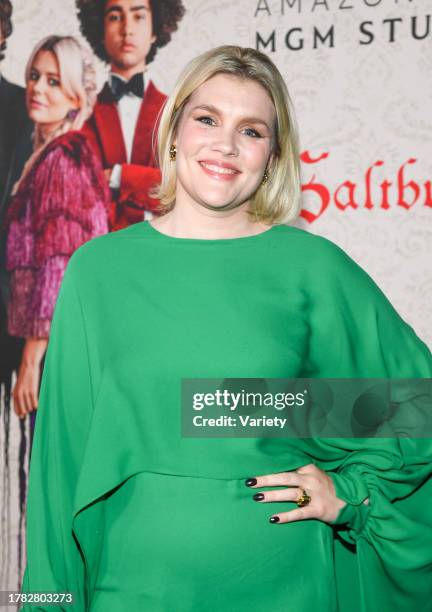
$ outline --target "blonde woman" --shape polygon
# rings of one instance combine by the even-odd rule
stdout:
[[[73,591],[76,611],[226,612],[361,611],[425,608],[430,600],[431,523],[426,511],[430,487],[422,485],[431,474],[431,443],[397,439],[277,438],[194,438],[181,436],[181,381],[186,378],[431,377],[432,355],[363,270],[330,241],[284,224],[298,215],[300,189],[296,127],[291,103],[283,78],[269,58],[253,49],[225,46],[207,52],[190,63],[182,73],[162,113],[158,137],[162,181],[158,194],[164,215],[98,239],[79,249],[72,258],[62,285],[42,384],[41,403],[31,466],[25,591]]]
[[[50,36],[37,44],[26,66],[26,101],[29,117],[34,123],[34,152],[25,167],[19,182],[15,185],[13,199],[8,210],[7,269],[11,272],[10,297],[8,308],[8,330],[11,335],[26,338],[17,380],[13,392],[14,410],[22,419],[37,408],[40,371],[48,340],[53,312],[60,284],[70,256],[84,242],[107,231],[107,209],[109,192],[99,163],[86,138],[78,131],[91,112],[96,98],[95,72],[91,60],[73,37]]]

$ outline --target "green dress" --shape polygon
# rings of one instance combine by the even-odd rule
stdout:
[[[182,378],[432,377],[432,356],[427,347],[404,322],[368,275],[331,241],[290,226],[275,226],[258,236],[211,240],[174,238],[162,234],[145,221],[83,244],[70,259],[56,306],[42,382],[30,470],[27,524],[27,564],[23,584],[23,592],[74,592],[74,606],[26,604],[22,610],[64,610],[100,612],[230,612],[344,611],[358,612],[432,610],[432,580],[431,441],[427,439],[267,438],[182,438],[180,420]],[[338,496],[348,502],[332,525],[314,519],[273,525],[268,517],[295,508],[294,502],[256,503],[243,480],[254,476],[292,470],[312,462],[332,476]]]

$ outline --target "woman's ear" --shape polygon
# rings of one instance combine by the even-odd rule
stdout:
[[[78,96],[68,95],[68,101],[69,99],[71,109],[74,110],[79,111],[81,107],[81,101],[79,97]]]

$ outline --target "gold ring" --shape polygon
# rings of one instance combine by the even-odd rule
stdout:
[[[298,507],[303,507],[309,504],[311,500],[311,498],[303,488],[302,492],[303,491],[302,495],[297,499],[295,501]]]

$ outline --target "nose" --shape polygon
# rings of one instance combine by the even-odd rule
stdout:
[[[33,90],[34,93],[43,94],[46,88],[44,82],[44,81],[40,76],[36,81],[30,82],[30,85]]]
[[[220,129],[211,148],[215,151],[217,151],[227,156],[238,156],[238,148],[235,130],[225,129]]]
[[[130,36],[133,34],[133,30],[134,22],[133,15],[129,14],[126,14],[123,20],[122,25],[123,25],[122,32],[123,36],[126,37]]]

